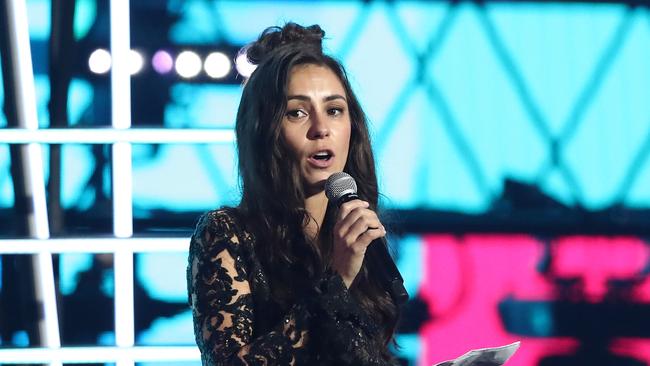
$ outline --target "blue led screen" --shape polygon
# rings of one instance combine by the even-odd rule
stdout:
[[[505,177],[537,185],[545,194],[565,204],[597,209],[620,203],[638,209],[650,205],[648,93],[650,74],[645,61],[650,59],[648,13],[644,8],[630,9],[621,4],[488,3],[482,7],[471,3],[419,2],[331,2],[305,3],[170,1],[166,10],[177,17],[166,36],[178,48],[190,44],[213,45],[217,50],[221,44],[243,45],[255,38],[264,27],[290,20],[305,24],[320,23],[327,33],[326,47],[345,64],[371,122],[382,188],[387,208],[431,208],[470,213],[485,212],[502,191]],[[238,200],[234,144],[208,147],[163,146],[158,149],[136,148],[134,155],[134,206],[143,209],[158,208],[180,211],[203,210]],[[187,83],[182,80],[171,84],[160,120],[148,119],[141,124],[169,127],[232,127],[242,87],[235,85]],[[95,99],[93,81],[75,78],[70,89],[69,105],[71,125],[106,125],[110,116],[88,113]],[[63,171],[66,207],[87,206],[83,180],[94,168],[92,156],[73,152]],[[49,34],[48,1],[29,1],[32,47],[45,47]],[[81,39],[100,12],[91,2],[81,1],[74,30]],[[0,166],[0,206],[11,207],[13,203],[8,171],[9,162],[4,145]],[[41,126],[48,126],[47,105],[49,95],[47,74],[35,74]],[[139,29],[134,25],[131,38],[137,38]],[[48,68],[35,65],[36,71]]]

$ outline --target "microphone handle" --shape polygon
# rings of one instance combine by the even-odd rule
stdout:
[[[409,296],[404,286],[402,277],[393,260],[388,251],[386,240],[383,238],[379,238],[372,241],[366,252],[366,258],[371,258],[375,264],[380,276],[383,286],[389,293],[397,305],[402,305],[408,300]]]
[[[389,292],[394,302],[398,305],[402,305],[407,301],[409,296],[403,284],[403,279],[393,260],[388,251],[387,243],[385,238],[379,238],[374,240],[369,244],[364,261],[369,259],[374,263],[384,289]],[[337,202],[339,208],[343,203],[360,198],[356,193],[348,193],[339,198]]]

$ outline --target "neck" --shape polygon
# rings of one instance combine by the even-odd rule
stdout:
[[[305,232],[309,237],[317,238],[319,229],[322,225],[325,215],[327,208],[328,200],[323,190],[320,192],[310,196],[305,199],[305,208],[313,220],[310,220],[305,228]]]

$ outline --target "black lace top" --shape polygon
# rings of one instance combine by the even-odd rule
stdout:
[[[384,365],[392,364],[380,355],[385,347],[380,341],[380,327],[364,314],[355,299],[351,297],[340,276],[333,273],[327,273],[299,300],[287,312],[278,312],[269,299],[269,286],[267,277],[254,250],[254,238],[238,223],[236,213],[228,208],[205,213],[200,219],[191,240],[187,275],[189,302],[193,313],[195,337],[204,365]]]

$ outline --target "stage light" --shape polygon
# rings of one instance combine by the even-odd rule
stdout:
[[[21,129],[35,131],[39,129],[35,88],[28,25],[28,18],[25,2],[16,1],[3,3],[5,13],[2,19],[8,19],[6,42],[7,49],[11,51],[10,55],[4,54],[3,67],[9,66],[10,71],[9,75],[15,84],[12,91],[14,92],[17,124]],[[43,152],[40,144],[30,143],[20,149],[24,158],[21,163],[24,178],[22,182],[25,196],[25,206],[30,209],[25,213],[27,234],[38,239],[49,239],[49,227],[46,197],[44,186]],[[34,281],[35,309],[39,315],[35,322],[37,323],[40,343],[46,347],[57,348],[61,346],[52,260],[50,253],[42,253],[32,258]],[[61,362],[48,360],[51,366],[60,366]]]
[[[111,74],[111,126],[116,129],[129,129],[131,125],[131,80],[130,73],[131,63],[130,25],[129,21],[130,5],[128,0],[111,0],[109,17],[110,21],[110,44],[114,62]],[[133,235],[132,188],[132,145],[125,142],[119,142],[112,145],[111,171],[112,175],[113,233],[116,237],[129,237]],[[127,251],[114,255],[114,305],[115,345],[119,347],[132,347],[135,342],[134,310],[133,253]],[[135,361],[126,357],[116,361],[116,366],[134,366]]]
[[[88,62],[89,69],[94,73],[99,74],[104,74],[108,72],[111,68],[111,54],[107,50],[103,49],[97,49],[91,53]]]
[[[208,75],[213,78],[221,78],[225,76],[230,72],[231,68],[231,61],[224,53],[220,52],[211,52],[205,60],[204,64],[204,68],[207,74]]]
[[[166,51],[162,50],[158,50],[152,57],[152,65],[155,71],[161,74],[167,74],[173,69],[174,65],[174,61],[170,53]]]
[[[181,77],[186,78],[192,78],[196,76],[200,73],[202,65],[200,57],[194,52],[190,51],[184,51],[180,53],[176,59],[175,67],[176,71]]]
[[[235,62],[236,64],[236,68],[239,74],[247,78],[249,77],[256,68],[256,65],[251,64],[248,60],[245,53],[243,53],[238,55]]]
[[[142,70],[144,63],[144,59],[140,52],[132,49],[130,50],[129,51],[129,71],[130,75],[134,75],[138,73],[138,72]]]

